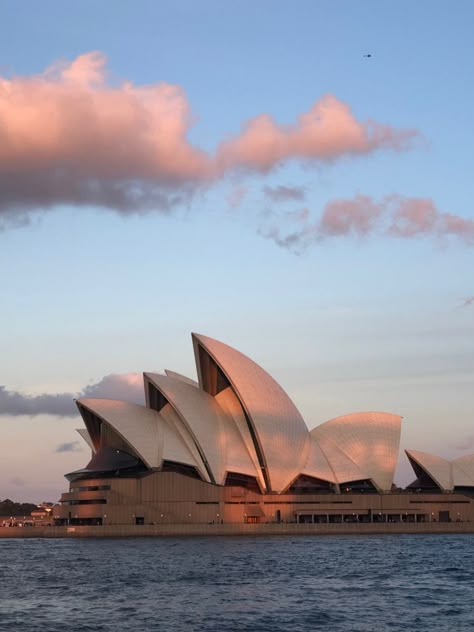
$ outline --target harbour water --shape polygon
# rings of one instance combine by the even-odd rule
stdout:
[[[442,631],[471,632],[474,628],[474,535],[374,535],[370,536],[275,537],[219,537],[104,539],[0,539],[1,580],[0,593],[0,632],[75,631],[126,632],[130,631],[211,632],[288,632],[308,630],[328,630],[335,632]]]

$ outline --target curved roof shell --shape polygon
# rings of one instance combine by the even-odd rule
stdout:
[[[232,388],[228,387],[220,392],[215,396],[215,400],[232,421],[226,424],[226,470],[255,477],[257,480],[261,489],[265,489],[265,483],[260,468],[252,439],[242,407]]]
[[[192,438],[204,463],[212,481],[218,484],[223,484],[225,479],[226,465],[227,428],[233,422],[217,403],[214,398],[204,391],[182,380],[158,374],[145,373],[144,378],[158,389],[169,404],[173,407]]]
[[[311,439],[311,446],[307,462],[303,471],[302,474],[332,483],[339,483],[337,476],[320,444],[316,439]]]
[[[199,388],[199,386],[198,382],[190,378],[179,373],[175,372],[171,370],[165,369],[165,374],[169,377],[173,379],[180,380],[186,383],[195,387]]]
[[[472,454],[456,458],[451,462],[452,466],[453,486],[465,486],[467,487],[474,486],[474,455]]]
[[[450,461],[439,456],[415,450],[405,450],[409,460],[417,465],[444,491],[451,491],[456,487],[474,487],[474,455],[466,455]]]
[[[352,481],[366,480],[370,478],[369,473],[356,463],[329,438],[323,437],[313,437],[313,441],[317,444],[326,458],[331,468],[334,473],[335,479],[338,484],[348,483]]]
[[[157,411],[139,405],[119,400],[82,398],[76,402],[81,413],[86,409],[108,426],[117,434],[132,453],[137,455],[150,469],[161,467],[163,460],[175,461],[196,467],[201,472],[200,463],[195,460],[185,444],[176,432]],[[83,415],[89,434],[93,434],[88,427],[90,423],[85,415]]]
[[[377,412],[362,412],[341,416],[324,423],[311,431],[312,437],[320,442],[324,439],[329,440],[366,474],[366,478],[370,478],[378,489],[385,491],[390,491],[398,458],[401,427],[401,417],[393,414]],[[332,464],[331,457],[328,461]]]
[[[85,428],[80,428],[75,430],[77,431],[77,432],[81,437],[87,444],[94,454],[96,450],[92,440],[87,429]]]
[[[168,428],[186,449],[189,454],[189,461],[184,461],[180,460],[178,462],[190,464],[194,463],[200,474],[202,479],[207,482],[211,482],[211,478],[202,456],[199,451],[198,447],[193,437],[189,432],[187,426],[183,422],[180,416],[172,405],[167,402],[159,412],[160,416],[166,423]],[[178,460],[168,457],[171,460]]]
[[[245,413],[268,491],[281,492],[303,471],[310,449],[310,438],[306,424],[290,398],[275,380],[258,365],[242,353],[223,343],[205,336],[192,334],[200,387],[215,395],[227,385],[219,389],[219,380],[223,374],[238,398]],[[205,359],[206,353],[217,366],[217,391],[210,392],[209,372],[213,365]]]
[[[414,450],[405,450],[409,460],[417,464],[421,469],[425,471],[432,480],[444,491],[453,491],[453,481],[451,463],[447,460],[441,457],[420,451]]]

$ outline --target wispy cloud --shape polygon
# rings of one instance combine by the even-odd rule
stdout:
[[[72,442],[68,442],[59,444],[56,448],[55,451],[56,453],[75,452],[82,452],[82,449],[81,449],[78,441],[74,441]]]
[[[312,219],[307,209],[281,216],[279,223],[275,221],[260,232],[281,246],[297,252],[301,252],[329,238],[365,238],[373,235],[405,239],[424,238],[433,238],[440,239],[454,237],[468,245],[474,245],[474,220],[439,211],[431,199],[419,198],[406,198],[396,195],[387,196],[378,202],[367,196],[359,195],[354,198],[329,201],[318,218]]]
[[[123,375],[111,374],[106,376],[96,383],[87,386],[78,393],[66,393],[30,395],[15,391],[9,390],[4,386],[0,386],[0,415],[18,416],[22,415],[26,416],[49,415],[64,417],[70,417],[77,416],[78,412],[73,400],[80,397],[120,399],[134,403],[144,404],[144,395],[142,375],[132,373]]]
[[[246,187],[240,185],[232,188],[230,192],[227,197],[228,204],[231,209],[235,209],[239,207],[244,199],[247,193]]]
[[[0,386],[0,414],[33,416],[44,414],[62,416],[73,416],[77,414],[73,401],[74,394],[70,393],[32,395],[26,395],[20,392],[8,390],[4,386]]]
[[[468,435],[461,440],[456,444],[452,447],[457,450],[461,451],[465,451],[474,449],[474,434],[470,434],[472,435]]]
[[[462,300],[462,307],[468,307],[472,305],[474,305],[474,296],[470,296],[465,298]]]
[[[259,115],[244,124],[241,132],[219,143],[214,152],[205,151],[188,141],[188,133],[196,120],[182,86],[165,83],[137,86],[130,82],[114,85],[107,82],[106,59],[100,52],[89,52],[70,62],[57,62],[40,74],[30,77],[0,77],[0,212],[4,224],[27,222],[29,211],[49,208],[58,204],[91,205],[113,209],[122,213],[141,213],[153,210],[167,212],[188,199],[198,187],[222,179],[231,171],[267,172],[290,160],[329,161],[342,157],[369,154],[378,150],[400,151],[408,148],[418,131],[398,129],[372,121],[358,121],[347,105],[331,95],[325,95],[291,125],[280,125],[268,114]]]
[[[16,476],[13,477],[9,479],[10,484],[14,485],[16,487],[23,487],[26,485],[26,481],[23,478]]]
[[[263,189],[264,196],[269,200],[273,202],[302,201],[305,199],[305,189],[302,187],[293,187],[280,185],[275,187],[265,186]]]

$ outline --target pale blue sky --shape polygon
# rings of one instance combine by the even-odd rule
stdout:
[[[263,236],[272,223],[287,231],[286,213],[307,208],[315,221],[330,200],[366,195],[378,201],[388,195],[430,199],[438,211],[473,220],[473,149],[474,3],[416,2],[201,2],[23,2],[3,0],[0,6],[0,76],[35,76],[59,58],[68,60],[97,49],[106,55],[111,83],[155,84],[164,81],[183,87],[196,120],[188,139],[211,153],[222,139],[237,135],[243,122],[261,113],[271,114],[278,123],[289,124],[327,92],[349,105],[358,121],[370,119],[399,128],[419,130],[419,137],[407,152],[379,151],[367,155],[305,164],[289,159],[268,174],[234,172],[198,192],[190,201],[166,214],[158,211],[129,216],[90,206],[59,206],[46,212],[32,210],[29,224],[0,231],[0,268],[2,291],[0,318],[0,386],[27,394],[75,392],[109,374],[169,368],[194,376],[191,330],[215,337],[243,351],[270,372],[289,393],[310,427],[337,415],[358,410],[382,410],[404,415],[402,446],[452,457],[474,451],[473,396],[474,360],[474,304],[462,307],[463,299],[474,295],[473,246],[457,236],[441,239],[427,235],[404,240],[373,233],[361,239],[348,236],[328,238],[312,245],[299,256]],[[58,444],[75,441],[77,421],[41,416],[30,418],[1,415],[0,436],[6,457],[0,463],[0,498],[54,501],[67,486],[62,474],[86,463],[88,452],[55,453]],[[271,203],[263,187],[303,187],[306,199]],[[239,187],[246,191],[241,203],[233,209],[227,200]],[[399,479],[406,483],[410,477],[404,464]]]

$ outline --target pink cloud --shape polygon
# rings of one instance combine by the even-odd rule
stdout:
[[[70,64],[56,64],[41,75],[29,78],[0,79],[0,184],[2,191],[1,207],[48,207],[61,202],[107,206],[123,210],[139,210],[156,205],[167,208],[172,205],[180,186],[207,177],[212,166],[204,152],[190,145],[185,136],[190,126],[191,116],[186,97],[180,87],[162,83],[150,86],[136,87],[127,83],[115,88],[105,85],[105,58],[97,52],[80,56]]]
[[[391,223],[388,229],[388,233],[394,236],[408,238],[426,234],[437,230],[440,218],[440,215],[436,209],[432,200],[428,199],[405,199],[394,196],[386,201],[392,202],[395,207],[392,217]]]
[[[474,221],[470,219],[467,219],[447,213],[445,213],[441,218],[442,227],[445,234],[458,236],[464,239],[470,243],[474,243]]]
[[[221,144],[218,150],[218,162],[225,167],[245,167],[252,170],[266,172],[285,160],[296,158],[306,160],[328,160],[347,155],[366,154],[379,149],[403,150],[417,135],[416,130],[397,130],[387,125],[382,125],[373,121],[360,123],[354,116],[349,107],[332,95],[326,95],[314,104],[309,111],[300,115],[296,124],[283,126],[276,123],[270,115],[263,114],[247,122],[239,136]]]
[[[382,212],[382,208],[366,196],[359,195],[352,200],[336,200],[328,203],[324,209],[316,229],[319,236],[339,236],[352,234],[360,236],[369,234],[373,229]]]
[[[89,52],[70,62],[57,62],[40,74],[30,77],[0,78],[0,212],[20,214],[22,210],[50,207],[61,203],[107,207],[123,212],[141,212],[154,209],[169,210],[189,196],[196,187],[225,177],[228,172],[238,169],[266,172],[289,160],[330,160],[349,155],[367,154],[379,149],[401,150],[406,148],[418,132],[412,130],[399,130],[374,122],[358,122],[346,104],[329,95],[316,102],[309,111],[300,115],[294,125],[278,125],[268,113],[257,116],[246,124],[240,134],[219,144],[212,154],[189,143],[188,134],[195,119],[182,87],[166,83],[137,86],[128,81],[114,86],[106,82],[106,58],[100,52]]]
[[[327,238],[344,237],[364,238],[373,235],[381,237],[394,237],[405,239],[428,237],[439,239],[458,238],[467,245],[474,245],[474,220],[439,211],[432,200],[421,198],[405,198],[395,195],[388,196],[377,202],[368,196],[359,195],[352,199],[334,200],[326,204],[320,216],[312,220],[307,209],[285,215],[278,224],[260,232],[280,245],[298,253]]]

